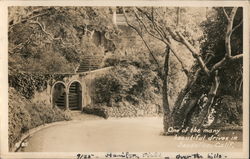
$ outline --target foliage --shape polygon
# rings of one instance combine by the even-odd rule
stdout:
[[[210,53],[214,54],[215,57],[209,62],[210,66],[223,58],[226,51],[225,48],[225,36],[227,24],[227,20],[223,12],[223,8],[212,8],[213,14],[210,14],[207,18],[201,25],[203,29],[204,35],[204,40],[201,46],[203,55],[204,56],[208,55]],[[231,40],[235,42],[231,43],[233,56],[242,53],[243,49],[243,29],[242,31],[243,27],[242,24],[239,28],[234,31],[231,38]],[[234,26],[235,26],[241,22],[242,18],[243,11],[240,7],[237,11],[236,16],[234,20]]]
[[[100,46],[96,46],[91,40],[90,38],[86,37],[83,38],[85,39],[81,46],[82,55],[84,55],[79,59],[83,59],[83,56],[90,55],[99,56],[103,56],[104,54],[104,47]]]
[[[208,16],[207,20],[202,23],[201,25],[204,31],[204,40],[201,46],[202,52],[202,56],[205,58],[209,56],[214,56],[207,65],[210,68],[224,57],[226,52],[225,43],[225,36],[227,24],[227,20],[223,12],[222,8],[213,8],[212,10],[213,12]],[[242,95],[242,89],[240,85],[240,80],[242,80],[242,59],[228,63],[221,69],[220,74],[222,84],[220,90],[221,95],[225,94],[233,96]],[[243,25],[242,25],[234,31],[231,37],[232,42],[231,44],[232,52],[232,56],[234,56],[243,53]],[[239,8],[236,14],[234,21],[234,26],[238,25],[242,19],[242,15],[243,13],[242,8]],[[229,8],[226,8],[226,12],[230,10]]]
[[[25,58],[18,56],[12,57],[14,56],[10,56],[9,61],[9,69],[11,69],[11,71],[32,72],[49,73],[53,73],[70,72],[74,72],[75,64],[71,63],[70,63],[63,57],[56,53],[48,52],[46,53],[41,53],[40,52],[39,57],[32,58],[34,57]],[[67,56],[70,56],[70,54],[67,54]]]
[[[164,53],[163,49],[164,47],[160,44],[162,43],[154,42],[149,42],[150,45],[153,52],[157,58],[160,64],[161,68],[158,68],[154,61],[153,61],[152,57],[147,55],[148,50],[143,47],[145,47],[142,43],[136,42],[138,43],[133,46],[138,49],[129,50],[131,51],[125,55],[121,55],[118,53],[113,55],[106,56],[105,60],[104,61],[104,67],[109,66],[119,66],[124,67],[135,66],[136,68],[153,71],[157,76],[158,77],[154,79],[154,85],[158,90],[159,95],[161,92],[162,87],[161,80],[160,81],[161,76],[160,72],[163,68],[162,69],[164,62]],[[168,91],[169,95],[169,99],[171,103],[171,106],[175,105],[173,103],[177,97],[179,93],[186,81],[186,78],[183,72],[179,71],[181,67],[176,58],[172,55],[170,56],[171,60],[170,62],[169,79],[169,87]],[[190,68],[193,62],[192,59],[191,59],[184,56],[181,58],[187,63],[186,66]],[[181,52],[186,51],[183,47],[179,46],[178,46],[177,50]],[[145,39],[150,40],[149,37],[145,37]],[[156,44],[158,45],[153,45]]]
[[[193,87],[193,91],[192,96],[190,96],[188,100],[190,100],[193,98],[199,97],[199,101],[195,105],[188,116],[188,120],[190,125],[197,123],[201,120],[200,116],[201,112],[206,112],[207,115],[205,116],[203,126],[224,126],[232,124],[240,124],[242,121],[241,107],[240,103],[242,102],[242,58],[237,60],[229,60],[223,65],[217,69],[219,71],[220,85],[215,97],[210,106],[206,111],[205,105],[209,99],[209,95],[213,81],[204,72],[200,72],[197,77],[196,83]],[[201,25],[204,31],[204,36],[202,40],[201,49],[201,54],[203,59],[207,62],[206,66],[210,69],[216,64],[224,59],[225,59],[227,53],[226,49],[227,45],[225,44],[226,32],[227,34],[228,21],[224,13],[222,8],[212,8],[211,13],[207,16],[207,20],[202,23]],[[242,25],[238,25],[240,26],[232,33],[231,40],[231,46],[232,56],[242,54]],[[233,27],[239,24],[242,18],[242,8],[239,8],[236,13],[233,23]],[[232,9],[226,8],[227,14]]]
[[[154,102],[154,97],[158,92],[159,94],[158,77],[156,73],[150,70],[141,69],[137,67],[132,65],[126,66],[117,66],[109,73],[95,80],[95,92],[96,96],[95,98],[95,102],[105,104],[109,106],[119,106],[120,102],[127,101],[133,105],[137,105],[144,101],[149,101]]]
[[[14,143],[18,141],[20,138],[22,133],[26,132],[30,127],[31,117],[27,110],[26,111],[25,107],[28,103],[28,101],[17,93],[13,88],[10,88],[9,91],[9,107],[8,112],[9,110],[8,123],[9,127],[8,131],[9,139],[9,147],[15,146],[14,145]]]
[[[103,117],[103,118],[107,119],[109,116],[105,108],[101,107],[95,107],[87,106],[82,108],[84,109],[82,110],[83,112],[88,114],[92,114]]]
[[[169,98],[178,99],[180,101],[170,103],[178,109],[173,114],[179,111],[180,118],[185,118],[184,114],[188,114],[190,110],[196,109],[201,112],[206,109],[199,109],[199,103],[192,103],[194,98],[196,102],[203,94],[207,94],[212,87],[215,70],[219,70],[220,82],[220,86],[216,93],[220,96],[227,95],[241,96],[242,90],[242,60],[236,61],[225,60],[226,62],[210,72],[211,68],[218,62],[224,59],[226,50],[225,43],[225,37],[227,22],[222,8],[216,8],[210,9],[210,13],[205,12],[205,8],[153,7],[126,7],[126,13],[131,17],[135,18],[129,23],[140,31],[138,33],[143,40],[139,40],[138,36],[130,39],[126,39],[126,33],[119,34],[119,29],[112,25],[109,8],[87,7],[45,7],[40,9],[39,13],[48,12],[48,17],[40,17],[36,19],[43,27],[36,23],[30,23],[18,24],[12,27],[9,32],[10,64],[11,68],[15,68],[23,70],[32,70],[31,65],[36,66],[44,60],[51,56],[52,58],[45,65],[38,66],[53,71],[62,71],[73,70],[74,64],[79,62],[84,55],[89,54],[97,55],[105,53],[103,47],[96,47],[91,41],[91,31],[97,30],[101,33],[108,33],[104,35],[114,41],[115,46],[120,49],[115,51],[115,55],[107,56],[105,62],[104,66],[115,66],[113,70],[109,73],[101,77],[96,79],[95,98],[95,102],[101,105],[116,106],[121,106],[124,101],[134,105],[139,105],[143,102],[149,101],[154,102],[155,96],[159,96],[159,93],[165,93]],[[242,53],[243,31],[242,25],[233,32],[231,37],[232,45],[232,56]],[[161,76],[165,73],[163,68],[166,63],[165,56],[166,47],[171,49],[170,55],[169,70],[167,76]],[[239,8],[234,21],[234,26],[240,23],[242,16],[242,8]],[[27,7],[25,11],[21,9],[21,15],[29,15],[29,11],[40,8],[31,8]],[[168,87],[165,92],[161,92],[162,86],[161,81],[167,82]],[[21,85],[17,81],[16,87],[24,94],[31,90],[23,90]],[[209,101],[213,101],[214,96],[205,102],[206,108],[210,107]],[[118,35],[124,35],[123,39],[117,40]],[[228,15],[232,8],[226,8]],[[182,88],[186,88],[183,93],[179,94]],[[46,55],[43,54],[43,48],[46,48]],[[158,60],[153,60],[152,53]],[[63,67],[65,65],[71,65],[69,68]],[[35,85],[32,90],[38,89]],[[183,104],[188,106],[182,109]],[[168,109],[170,104],[165,104]],[[20,13],[14,12],[16,16]],[[44,32],[44,29],[48,31],[48,33]],[[143,44],[148,44],[147,48]],[[147,55],[148,51],[152,55]],[[58,61],[56,57],[61,57]],[[211,57],[211,61],[206,61]],[[158,61],[158,67],[155,61]],[[183,87],[185,83],[187,87]],[[152,40],[152,37],[157,40]]]
[[[207,126],[214,127],[220,127],[242,125],[242,115],[243,117],[242,110],[242,98],[235,98],[231,96],[225,95],[221,95],[216,97],[214,102],[205,121],[204,126],[209,127]],[[203,94],[199,100],[198,104],[197,102],[197,107],[194,108],[191,114],[193,116],[190,119],[189,124],[191,125],[195,123],[198,118],[200,112],[204,105],[204,101],[207,100],[207,94]]]
[[[139,52],[133,52],[133,55],[129,56],[123,55],[113,55],[106,57],[106,59],[104,61],[104,65],[105,67],[112,66],[121,66],[126,67],[130,65],[143,69],[153,69],[155,66],[150,63],[149,58],[144,56],[145,55],[139,55],[138,56]]]
[[[28,100],[18,93],[14,88],[10,87],[9,90],[9,113],[8,117],[9,127],[9,147],[13,147],[16,142],[21,138],[22,134],[35,127],[39,126],[43,124],[59,121],[65,120],[69,120],[71,119],[67,112],[64,112],[56,107],[54,108],[43,103],[33,103]]]
[[[30,123],[30,128],[34,128],[41,125],[48,123],[65,120],[70,120],[70,116],[66,115],[63,111],[56,107],[52,108],[44,103],[42,102],[38,103],[31,103],[27,105],[25,107],[28,112],[32,118],[32,119]]]
[[[65,76],[63,75],[50,74],[26,73],[14,73],[9,75],[9,86],[15,88],[19,93],[25,97],[25,98],[30,99],[32,98],[36,90],[40,92],[46,89],[48,85],[49,84],[53,84],[51,83],[53,79],[56,80],[63,80],[61,79]]]
[[[165,48],[166,52],[164,56],[164,69],[162,78],[164,86],[169,88],[163,88],[163,106],[165,111],[164,126],[165,132],[171,126],[182,127],[187,125],[187,121],[193,109],[199,105],[197,102],[203,93],[209,94],[206,101],[205,99],[202,103],[203,107],[199,112],[198,122],[194,124],[200,126],[204,120],[213,103],[215,95],[219,92],[221,95],[226,93],[231,94],[231,92],[226,92],[229,86],[238,85],[236,90],[240,90],[242,85],[242,74],[238,76],[234,82],[230,81],[234,76],[232,71],[236,71],[237,69],[236,65],[242,63],[242,61],[234,62],[235,61],[242,58],[242,32],[239,32],[240,36],[233,36],[230,38],[232,32],[242,30],[241,24],[240,22],[242,18],[242,8],[233,7],[233,8],[227,8],[223,13],[222,8],[217,8],[211,12],[216,13],[208,15],[203,8],[194,9],[192,8],[183,8],[177,7],[173,8],[159,7],[131,7],[123,11],[128,25],[135,30],[142,39],[147,47],[151,55],[154,54],[144,37],[145,34],[149,34],[153,38],[158,40],[165,44]],[[173,58],[168,58],[169,52],[170,49],[170,54],[173,54],[176,58],[186,76],[186,85],[178,95],[175,102],[173,112],[170,108],[169,100],[165,99],[169,97],[168,89],[172,89],[170,86],[171,77],[169,73],[173,66],[171,62]],[[187,67],[185,62],[179,52],[190,52],[194,60],[194,65]],[[180,51],[175,49],[181,45],[185,46],[186,50]],[[197,13],[204,16],[198,16],[202,18],[193,19]],[[230,48],[230,43],[233,43],[234,40],[237,44]],[[225,19],[223,16],[225,11],[229,18]],[[208,18],[200,27],[200,23]],[[134,21],[128,19],[134,17]],[[220,35],[212,37],[217,34],[221,34]],[[212,20],[207,17],[211,16]],[[192,13],[192,9],[196,11]],[[234,16],[237,11],[236,18]],[[241,70],[239,66],[237,70]],[[232,86],[230,89],[233,90]],[[232,27],[232,22],[234,26]],[[233,67],[232,69],[229,65]],[[218,91],[218,86],[220,86]]]
[[[173,107],[174,106],[174,102],[182,88],[186,85],[187,79],[183,71],[184,69],[189,70],[191,69],[195,62],[189,50],[181,43],[174,41],[172,35],[169,30],[177,30],[183,34],[189,43],[190,42],[194,47],[199,47],[203,33],[202,28],[198,25],[205,19],[204,8],[176,7],[138,7],[134,8],[130,7],[125,10],[133,10],[126,14],[130,17],[134,17],[134,20],[129,20],[128,23],[137,28],[144,39],[149,46],[149,48],[156,58],[159,64],[158,71],[162,74],[165,61],[165,50],[167,45],[166,41],[170,38],[172,48],[175,53],[170,53],[170,57],[168,77],[168,89],[169,98],[171,103],[170,106]],[[180,11],[179,18],[177,12],[179,8]],[[182,61],[182,65],[180,65],[179,61]],[[151,58],[152,64],[154,60]],[[141,45],[145,45],[143,42]]]
[[[112,16],[108,7],[9,7],[9,64],[9,69],[12,70],[34,72],[58,73],[63,72],[73,72],[85,54],[92,53],[94,54],[99,53],[103,53],[103,49],[96,46],[89,38],[91,39],[91,32],[94,31],[104,32],[112,39],[116,38],[119,31],[112,23]]]
[[[135,19],[128,21],[134,26],[138,26],[141,30],[143,34],[143,35],[148,34],[148,31],[153,34],[158,36],[158,33],[156,25],[161,29],[161,32],[165,32],[167,37],[168,35],[169,37],[168,28],[175,29],[178,27],[178,30],[183,33],[189,42],[198,47],[199,47],[200,43],[199,44],[200,39],[203,35],[202,29],[199,25],[204,19],[205,15],[204,14],[204,8],[182,7],[136,7],[135,11],[133,7],[126,7],[125,9],[128,13],[127,12],[128,16],[132,17]],[[137,19],[139,18],[142,22],[143,20],[144,26],[137,25],[139,20]],[[137,14],[138,18],[137,18],[135,18],[136,16],[134,13],[138,13]],[[179,14],[179,18],[178,15],[178,9],[180,10]],[[152,23],[154,22],[155,24]]]
[[[222,125],[231,125],[229,124],[236,125],[242,125],[243,117],[243,113],[242,108],[243,110],[242,103],[242,98],[235,99],[235,98],[231,96],[226,95],[218,98],[217,99],[214,105],[215,115],[214,114],[215,118],[213,125],[215,126]]]

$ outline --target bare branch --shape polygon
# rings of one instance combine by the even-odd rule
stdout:
[[[143,25],[148,34],[157,39],[162,41],[162,39],[154,34],[148,30],[146,25],[140,18],[138,14],[134,8],[134,10],[135,16],[139,22]]]
[[[149,52],[153,58],[156,63],[158,67],[159,69],[160,67],[160,65],[158,61],[151,50],[149,46],[143,37],[142,33],[139,31],[139,29],[129,23],[128,20],[126,13],[124,8],[121,9],[123,9],[123,13],[127,24],[129,26],[136,31],[139,36],[140,36],[148,50],[149,50]]]
[[[148,19],[153,24],[154,28],[158,33],[161,37],[161,41],[165,43],[170,49],[171,51],[174,55],[178,61],[181,65],[183,71],[188,77],[188,71],[185,67],[184,63],[176,52],[170,41],[165,36],[167,35],[164,35],[165,33],[162,28],[161,29],[155,20],[154,15],[154,10],[152,6],[151,13],[151,17],[145,12],[139,8],[138,9],[141,13],[145,15]]]
[[[174,40],[178,42],[181,42],[181,39],[174,33],[170,27],[166,27],[166,29]],[[180,7],[177,7],[177,11],[176,15],[177,13],[177,18],[176,27],[178,27],[180,22],[180,16],[181,12],[180,14],[181,10]]]
[[[184,63],[180,58],[171,45],[172,44],[168,45],[170,48],[172,52],[180,64],[181,64],[182,70],[186,75],[188,77],[189,76],[188,71],[185,67]]]
[[[243,82],[243,78],[242,77],[239,85],[238,90],[239,91],[240,91],[242,87]]]
[[[38,20],[34,21],[33,20],[28,23],[33,24],[37,24],[45,34],[49,36],[50,40],[57,40],[61,41],[63,45],[71,45],[71,43],[65,43],[62,38],[54,38],[53,34],[50,33],[46,31],[44,26],[38,21],[36,21]]]
[[[227,14],[228,18],[228,23],[226,32],[225,41],[225,45],[226,51],[225,56],[222,60],[218,62],[212,67],[210,71],[211,73],[223,66],[226,62],[233,60],[241,59],[243,56],[243,54],[239,54],[235,56],[232,56],[231,53],[231,35],[234,30],[240,26],[242,22],[241,22],[233,28],[233,24],[234,18],[236,14],[238,7],[234,7],[231,12],[229,16]]]
[[[243,18],[240,23],[233,28],[232,31],[233,32],[239,27],[243,24]]]
[[[181,42],[181,39],[174,33],[170,27],[166,27],[166,29],[174,40],[178,42]]]
[[[21,50],[27,45],[31,42],[31,36],[33,36],[33,34],[31,34],[27,40],[17,45],[13,48],[10,50],[10,48],[8,52],[11,54],[17,53],[15,51],[16,49]]]
[[[222,7],[224,14],[226,17],[228,21],[229,19],[229,17],[227,13],[226,12],[225,8],[223,7]]]
[[[147,13],[141,9],[140,8],[136,8],[137,10],[147,17],[147,18],[152,24],[154,28],[154,29],[158,34],[161,38],[161,42],[162,40],[165,44],[166,42],[164,39],[164,34],[160,28],[159,28],[154,19],[153,11],[153,7],[151,11],[151,16]]]
[[[238,7],[234,7],[231,12],[229,17],[230,21],[233,21],[237,11]]]
[[[230,60],[235,60],[242,59],[243,58],[243,54],[237,54],[239,55],[231,56]]]
[[[149,21],[152,21],[152,19],[148,13],[144,11],[140,8],[136,7],[137,10],[146,16]]]
[[[165,36],[166,38],[166,34],[160,26],[161,25],[155,24],[157,23],[154,16],[154,9],[152,6],[151,11],[152,21],[151,21],[155,29],[161,37],[163,41],[165,41],[164,38]]]
[[[239,91],[241,86],[241,83],[243,78],[242,77],[242,73],[239,77],[238,75],[238,79],[237,77],[236,80],[234,82],[234,89],[235,91]],[[238,87],[238,85],[239,85],[239,86]]]
[[[22,42],[15,46],[12,50],[14,50],[23,45],[24,45],[25,42],[26,43],[31,39],[26,40],[24,43],[23,44]]]
[[[239,55],[232,56],[229,58],[227,58],[225,57],[214,65],[213,66],[210,71],[210,73],[212,73],[216,70],[223,66],[224,66],[224,65],[226,62],[235,60],[242,59],[243,58],[243,54],[239,54]]]
[[[228,23],[226,32],[225,41],[226,53],[226,57],[229,58],[231,57],[231,35],[233,31],[232,28],[233,28],[233,24],[234,18],[236,14],[238,7],[234,7],[232,10],[228,19]]]
[[[154,28],[158,33],[161,37],[155,38],[163,42],[168,46],[169,46],[169,47],[171,51],[174,55],[178,61],[181,65],[182,69],[187,76],[188,76],[188,72],[186,68],[185,67],[184,63],[181,59],[176,52],[174,48],[171,44],[170,41],[169,41],[163,37],[162,33],[158,30],[160,28],[157,28],[157,24],[155,22],[152,15],[152,17],[150,17],[146,12],[142,11],[139,7],[137,10],[139,11],[147,17],[149,21],[153,24],[155,28]],[[135,27],[128,23],[128,19],[125,12],[124,13],[125,19],[128,25],[132,28],[137,31],[138,34],[142,39],[146,46],[150,51],[150,54],[153,55],[153,54],[146,42],[138,28]],[[144,22],[140,19],[138,13],[134,9],[136,17],[144,27],[146,31],[147,27]],[[154,55],[153,58],[155,59]]]
[[[212,53],[207,53],[205,59],[204,59],[206,66],[214,56],[214,54]]]
[[[30,16],[33,14],[39,11],[37,10],[35,10],[27,16],[21,20],[13,24],[10,24],[14,21],[10,21],[9,24],[9,30],[11,30],[15,25],[26,22],[33,19],[43,16],[47,15],[49,12],[50,11],[44,12],[46,13],[41,13],[36,15]]]
[[[38,21],[33,21],[33,20],[28,23],[33,24],[37,24],[44,33],[48,35],[51,39],[55,39],[54,38],[52,34],[47,32],[45,29],[45,27]]]
[[[181,33],[177,32],[176,32],[177,34],[180,38],[183,44],[189,49],[192,54],[192,55],[198,62],[200,66],[203,70],[208,76],[210,75],[209,72],[208,68],[206,67],[205,63],[202,59],[199,53],[197,53],[197,52],[194,48],[185,38]]]
[[[225,57],[223,59],[218,62],[214,65],[213,66],[210,71],[211,73],[223,66],[226,62],[227,61]]]
[[[215,96],[218,89],[220,83],[220,79],[218,73],[218,71],[215,71],[214,84],[213,82],[212,87],[215,87],[213,88],[211,88],[211,89],[208,95],[211,95],[213,98]]]
[[[176,52],[176,51],[170,42],[166,42],[166,44],[170,49],[171,51],[174,55],[179,63],[181,64],[182,70],[186,75],[188,78],[189,74],[188,71],[185,67],[184,63]]]

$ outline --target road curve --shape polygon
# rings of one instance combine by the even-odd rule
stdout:
[[[237,142],[228,148],[227,142],[220,142],[220,146],[216,141],[211,142],[207,141],[201,144],[199,141],[181,141],[175,140],[173,136],[162,136],[163,127],[162,118],[158,117],[149,117],[147,118],[111,118],[106,120],[102,119],[88,120],[75,120],[45,128],[33,134],[28,140],[27,146],[20,151],[27,152],[147,152],[190,151],[190,150],[198,152],[205,151],[217,151],[225,152],[240,151],[242,147],[242,142]],[[200,146],[202,145],[208,145],[206,146]]]

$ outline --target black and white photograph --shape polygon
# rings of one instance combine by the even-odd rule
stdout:
[[[6,31],[1,30],[1,43],[7,45],[5,49],[1,49],[1,60],[6,62],[1,64],[1,84],[3,89],[0,102],[2,114],[1,129],[1,150],[2,158],[24,157],[67,158],[83,159],[88,158],[146,158],[183,159],[204,158],[213,159],[218,158],[247,159],[249,142],[249,49],[249,2],[220,4],[215,1],[208,5],[193,2],[193,6],[187,3],[166,4],[154,3],[149,1],[138,3],[122,3],[114,2],[101,5],[93,1],[92,5],[64,3],[41,3],[37,2],[31,3],[6,3],[4,8],[7,16],[2,21]]]

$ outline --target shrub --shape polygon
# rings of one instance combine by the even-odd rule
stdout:
[[[28,100],[19,94],[15,89],[10,87],[9,90],[9,147],[13,147],[16,142],[20,139],[22,134],[26,132],[30,129],[48,123],[65,120],[71,120],[69,112],[65,111],[65,112],[56,107],[54,108],[51,107],[42,102],[38,103],[33,103]]]
[[[103,118],[107,119],[109,116],[105,108],[99,107],[95,107],[87,106],[83,108],[83,112],[88,114],[92,114],[103,117]]]
[[[55,114],[56,114],[53,119],[53,122],[65,120],[67,121],[71,120],[71,111],[70,110],[66,110],[64,111],[57,107],[53,108]]]
[[[96,44],[94,44],[94,43],[89,37],[85,36],[82,38],[84,39],[81,45],[81,47],[82,57],[79,58],[83,58],[86,55],[90,55],[103,56],[104,54],[104,48],[101,46],[96,46]]]
[[[113,66],[121,66],[126,67],[130,65],[140,68],[155,70],[155,65],[151,64],[149,60],[149,59],[144,56],[128,56],[114,55],[110,55],[109,57],[108,55],[104,61],[104,67]]]
[[[56,107],[53,108],[49,106],[42,102],[38,103],[32,103],[28,105],[26,105],[26,108],[31,116],[32,116],[31,127],[32,128],[36,127],[43,124],[59,121],[66,120],[70,120],[70,119],[69,115],[64,113],[63,111]]]
[[[98,103],[105,103],[108,105],[112,105],[111,100],[114,99],[117,101],[121,98],[120,94],[121,94],[122,87],[123,87],[119,80],[115,78],[113,78],[113,75],[109,74],[108,74],[103,77],[99,78],[95,80],[95,102]]]
[[[42,50],[38,53],[36,53],[36,56],[27,57],[23,57],[20,55],[14,55],[9,57],[9,70],[21,71],[30,72],[35,72],[52,73],[69,72],[73,72],[75,68],[73,60],[69,61],[68,59],[73,58],[73,57],[71,57],[73,53],[63,56],[59,53],[55,51],[51,50],[46,51]],[[74,57],[78,59],[80,58]],[[32,51],[27,51],[30,52]]]
[[[21,96],[12,88],[10,88],[9,91],[9,110],[8,121],[9,127],[8,131],[9,139],[9,147],[15,146],[14,145],[14,143],[18,141],[20,138],[22,133],[26,132],[30,127],[31,117],[29,113],[25,108],[25,105],[28,105],[29,103],[26,99]]]
[[[26,109],[28,110],[29,114],[31,114],[32,118],[31,124],[31,128],[33,128],[46,123],[51,123],[53,120],[53,110],[48,108],[47,106],[42,104],[42,103],[32,103],[28,105],[26,105]]]
[[[155,96],[159,95],[159,88],[158,77],[154,71],[142,69],[132,65],[126,67],[120,66],[115,67],[115,68],[105,75],[95,79],[95,95],[94,99],[95,103],[97,103],[109,106],[119,106],[123,101],[127,101],[131,104],[136,105],[145,101],[154,101]]]
[[[216,100],[215,104],[213,106],[215,110],[215,123],[214,121],[213,125],[228,125],[233,124],[242,125],[242,116],[243,118],[242,109],[242,98],[236,98],[231,96],[225,95],[226,96],[222,96]]]
[[[232,96],[225,95],[223,96],[216,96],[216,97],[208,113],[208,115],[204,122],[203,126],[212,128],[217,127],[221,127],[219,128],[231,126],[233,127],[238,126],[242,126],[243,117],[242,110],[242,98],[236,98]],[[197,120],[199,116],[200,112],[203,107],[205,99],[206,101],[207,99],[207,94],[203,94],[200,99],[197,105],[193,110],[189,120],[191,121],[189,125],[195,124],[198,122]]]

